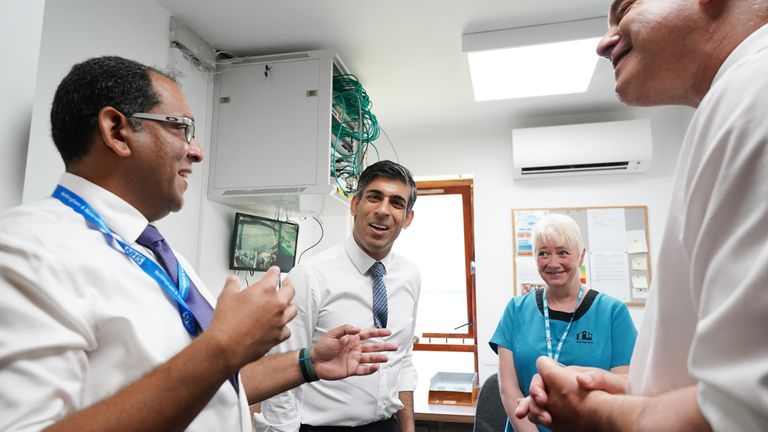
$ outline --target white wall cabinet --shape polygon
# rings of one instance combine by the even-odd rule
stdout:
[[[331,140],[332,80],[334,73],[346,73],[344,66],[331,51],[311,51],[307,52],[242,58],[235,63],[219,67],[214,87],[212,139],[208,198],[237,207],[275,208],[305,214],[319,214],[337,206],[341,212],[347,199],[338,196],[336,184],[330,173]]]

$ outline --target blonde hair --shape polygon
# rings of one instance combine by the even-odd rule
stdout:
[[[559,245],[564,245],[575,250],[575,253],[580,255],[584,249],[584,242],[582,237],[580,228],[573,218],[562,214],[550,214],[539,219],[532,230],[532,243],[534,250],[534,255],[538,255],[538,250],[543,243],[553,243]]]

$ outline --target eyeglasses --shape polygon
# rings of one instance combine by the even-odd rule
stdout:
[[[150,113],[135,113],[128,117],[137,119],[158,121],[163,122],[184,125],[184,133],[187,144],[190,144],[195,135],[195,127],[194,120],[191,118],[183,116],[174,116]]]

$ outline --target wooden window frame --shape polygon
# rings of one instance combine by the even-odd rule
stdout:
[[[434,195],[461,195],[462,200],[464,227],[464,248],[466,283],[467,315],[469,320],[464,333],[422,333],[422,339],[471,339],[473,344],[430,343],[426,343],[422,340],[414,344],[414,351],[472,352],[474,359],[474,370],[478,373],[477,326],[476,288],[474,263],[475,259],[474,232],[474,214],[473,179],[456,179],[449,180],[416,181],[419,196]]]

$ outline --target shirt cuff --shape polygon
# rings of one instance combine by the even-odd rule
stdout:
[[[401,370],[398,385],[398,391],[415,391],[418,381],[418,377],[415,369],[410,368]]]

